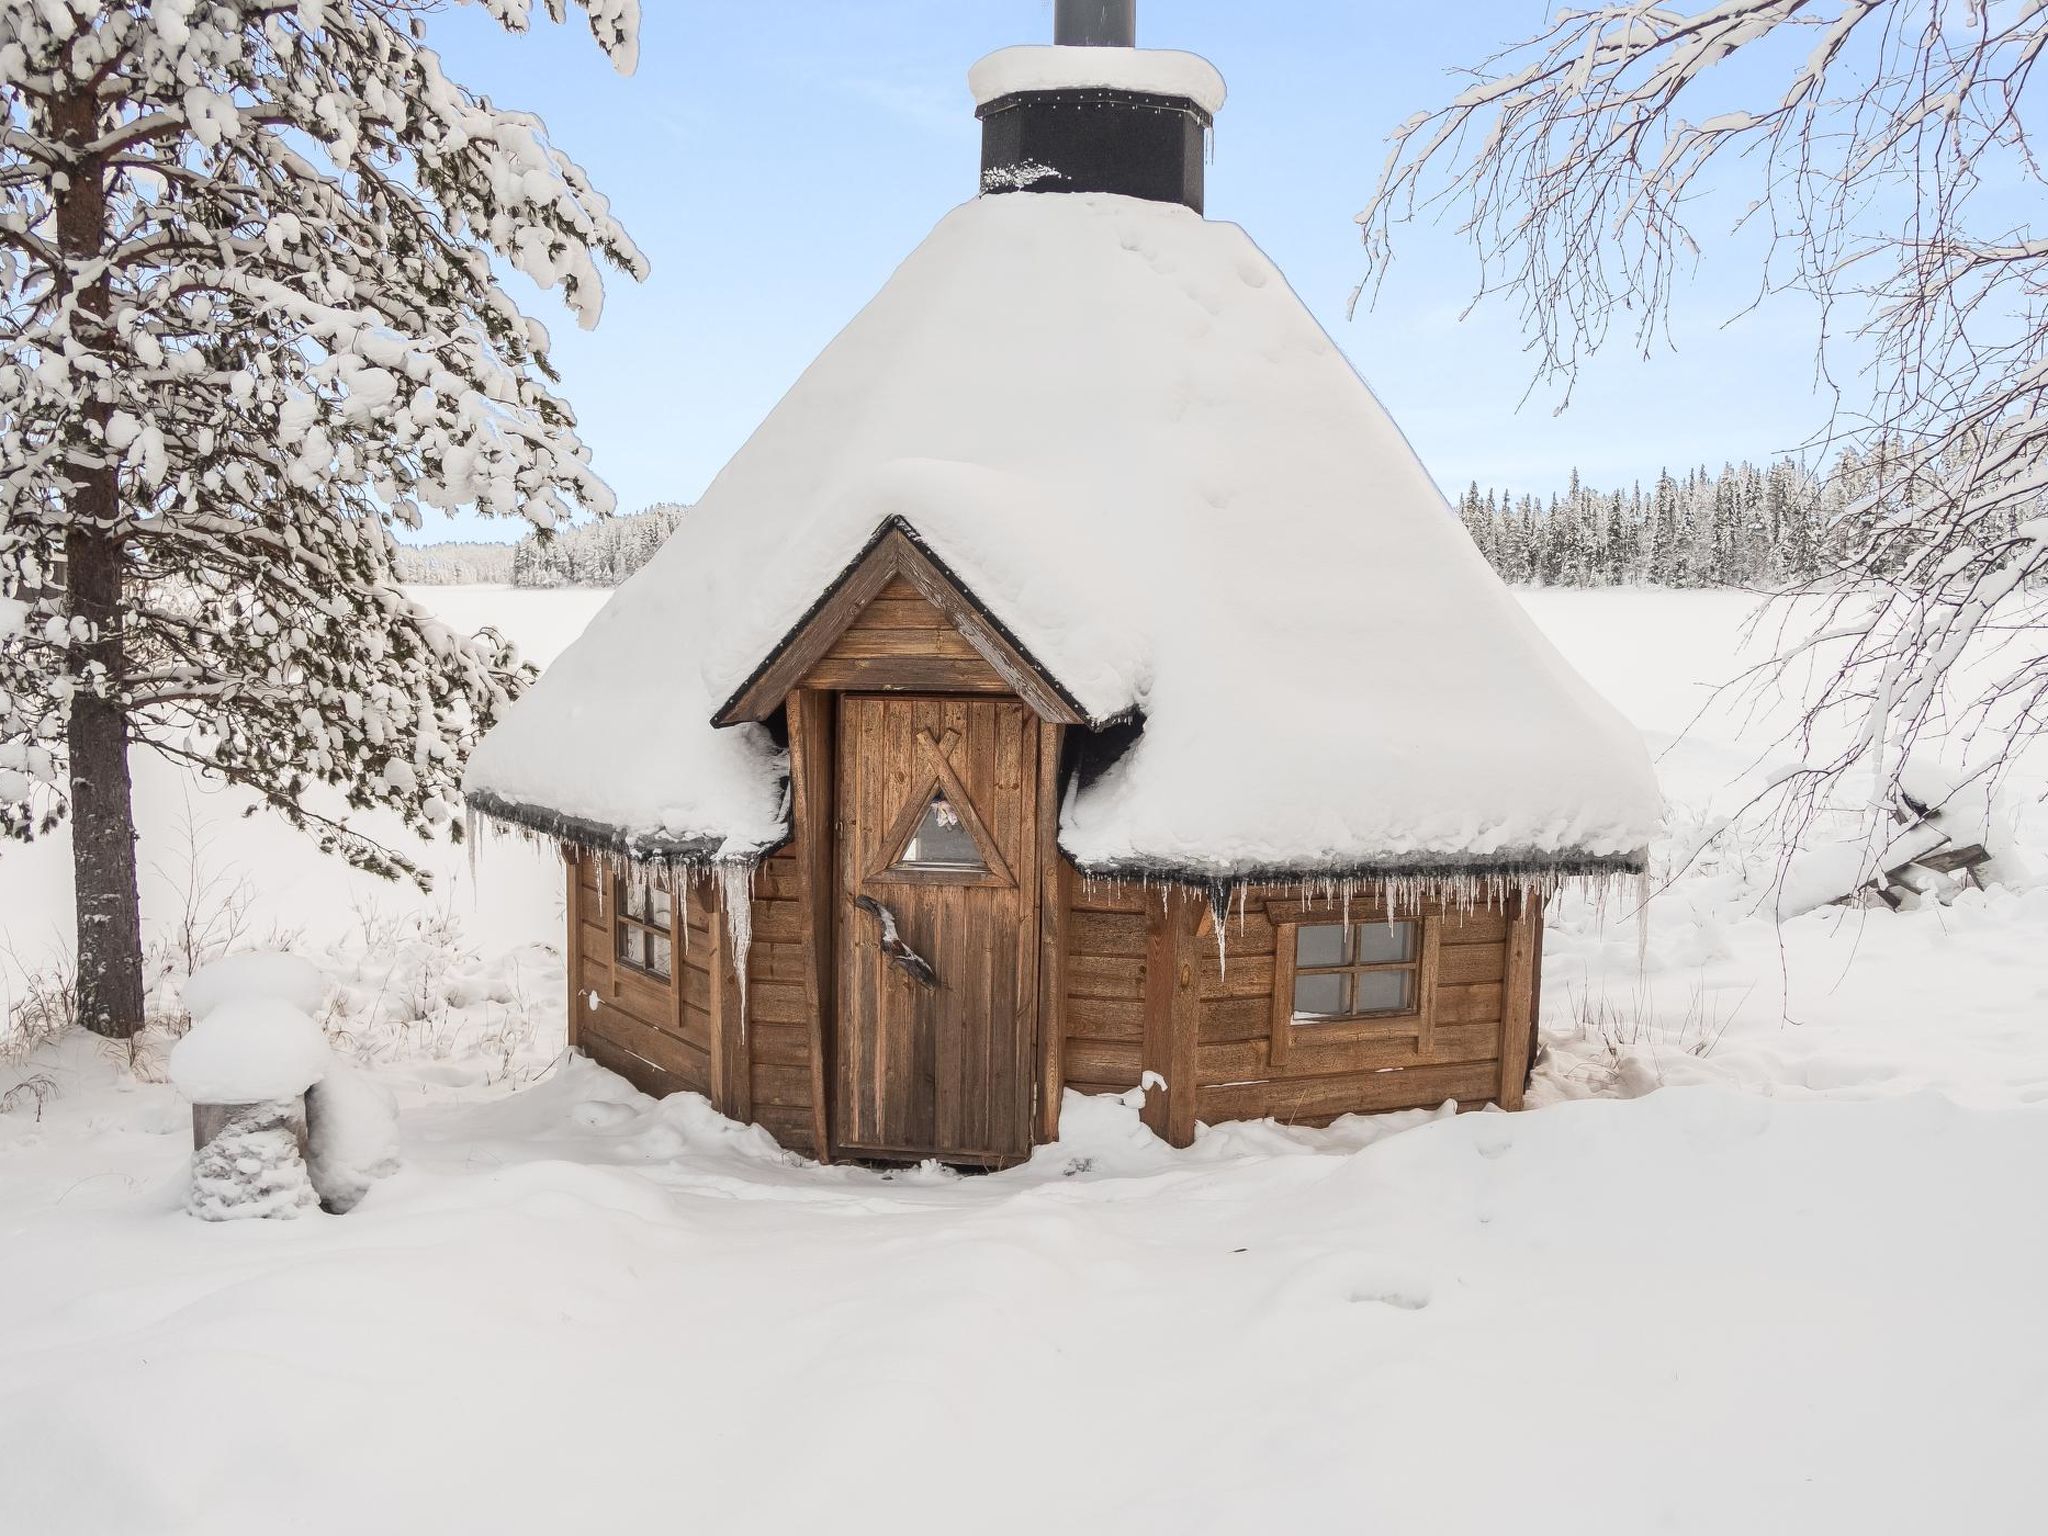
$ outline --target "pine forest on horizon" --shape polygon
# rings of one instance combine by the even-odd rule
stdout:
[[[1746,461],[1724,464],[1718,473],[1702,467],[1613,490],[1591,489],[1573,470],[1567,490],[1547,496],[1472,483],[1452,506],[1477,547],[1502,579],[1512,585],[1573,588],[1636,587],[1772,589],[1821,577],[1841,563],[1873,477],[1856,455],[1845,452],[1826,476],[1818,476],[1790,457],[1762,466]],[[397,572],[404,582],[429,585],[500,584],[533,589],[618,586],[648,562],[687,511],[686,503],[661,502],[635,513],[578,525],[545,535],[532,532],[515,544],[450,542],[398,547]]]

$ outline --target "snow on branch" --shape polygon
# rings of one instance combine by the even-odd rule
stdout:
[[[496,636],[454,636],[398,592],[389,527],[418,525],[424,508],[469,508],[543,529],[613,505],[548,362],[548,335],[496,282],[493,257],[556,293],[584,326],[601,315],[606,267],[640,279],[648,264],[586,175],[532,115],[506,110],[447,77],[413,0],[125,0],[97,5],[0,0],[0,626],[0,831],[26,837],[52,824],[67,799],[65,718],[82,693],[117,702],[133,739],[208,765],[282,809],[302,806],[310,783],[336,785],[351,808],[394,808],[419,830],[452,830],[462,755],[531,674]],[[598,43],[622,73],[636,62],[638,0],[576,0]],[[286,810],[361,864],[393,874],[410,866],[334,821]],[[515,32],[530,25],[531,0],[470,0]],[[570,0],[543,0],[549,18],[565,20]]]
[[[1465,91],[1397,129],[1376,190],[1362,215],[1369,293],[1391,261],[1393,228],[1419,214],[1453,210],[1482,263],[1481,289],[1513,292],[1544,376],[1569,386],[1583,360],[1621,323],[1647,348],[1666,317],[1673,284],[1701,247],[1688,216],[1733,191],[1767,238],[1761,291],[1800,291],[1818,304],[1817,364],[1842,403],[1814,445],[1857,448],[1865,490],[1836,531],[1846,557],[1808,587],[1822,618],[1786,646],[1772,680],[1814,673],[1798,745],[1813,756],[1788,785],[1807,815],[1853,773],[1872,776],[1865,799],[1875,813],[1896,799],[1899,772],[1923,738],[1999,762],[2042,729],[2048,686],[2042,582],[2048,575],[2048,412],[2048,244],[2010,223],[2014,187],[2038,200],[2044,179],[2030,139],[2033,74],[2048,43],[2048,12],[2031,0],[1979,0],[1961,7],[1916,0],[1725,0],[1688,9],[1638,2],[1563,9],[1548,29],[1485,63]],[[1840,382],[1830,360],[1846,350],[1861,380]],[[1965,682],[1963,662],[1989,653],[2003,660]]]

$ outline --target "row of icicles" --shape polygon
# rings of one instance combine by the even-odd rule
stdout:
[[[1647,947],[1648,873],[1624,871],[1588,875],[1533,869],[1517,873],[1447,871],[1366,878],[1328,878],[1289,882],[1218,879],[1205,884],[1221,966],[1227,975],[1229,929],[1246,926],[1251,891],[1265,891],[1269,904],[1298,898],[1303,911],[1337,905],[1348,923],[1353,905],[1390,923],[1437,908],[1466,917],[1477,911],[1505,911],[1536,897],[1547,903],[1568,887],[1586,892],[1601,923],[1620,902],[1637,922],[1639,952]],[[600,912],[617,879],[644,879],[673,898],[716,885],[719,908],[725,913],[739,991],[741,1030],[747,1027],[748,964],[752,935],[753,886],[760,856],[689,866],[665,860],[637,860],[617,852],[582,850],[598,860]],[[1149,876],[1093,875],[1082,873],[1083,892],[1156,891],[1163,909],[1172,890],[1189,888],[1190,882]],[[525,827],[484,817],[472,809],[467,817],[472,863],[478,834],[486,825],[536,843],[558,841]],[[687,918],[679,924],[681,954],[689,955],[690,927]]]

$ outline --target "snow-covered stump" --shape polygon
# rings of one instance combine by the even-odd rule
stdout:
[[[194,976],[184,993],[196,1023],[170,1054],[170,1078],[194,1105],[193,1183],[187,1209],[194,1216],[213,1221],[297,1216],[320,1205],[309,1170],[306,1092],[331,1069],[331,1050],[306,1005],[317,1006],[323,982],[316,968],[294,956],[250,954],[219,962]]]
[[[293,1099],[242,1105],[194,1105],[195,1148],[187,1212],[208,1221],[296,1217],[320,1204],[310,1178],[305,1154],[307,1135],[303,1096]]]

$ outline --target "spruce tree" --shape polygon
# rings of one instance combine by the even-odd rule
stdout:
[[[389,525],[417,525],[423,507],[466,507],[547,526],[579,507],[610,510],[568,407],[552,390],[547,335],[497,284],[494,257],[559,293],[586,326],[599,317],[602,263],[640,277],[646,264],[597,192],[532,117],[502,110],[445,76],[414,0],[0,0],[0,274],[0,788],[0,832],[27,839],[69,817],[74,850],[80,1018],[95,1031],[124,1036],[141,1025],[144,1002],[129,751],[136,744],[246,790],[361,868],[389,876],[420,871],[308,795],[331,784],[349,809],[388,808],[420,833],[454,829],[463,754],[528,675],[496,638],[453,635],[397,590]],[[602,48],[623,72],[633,64],[638,0],[576,0]],[[526,26],[525,0],[490,0],[485,9],[513,31]]]

